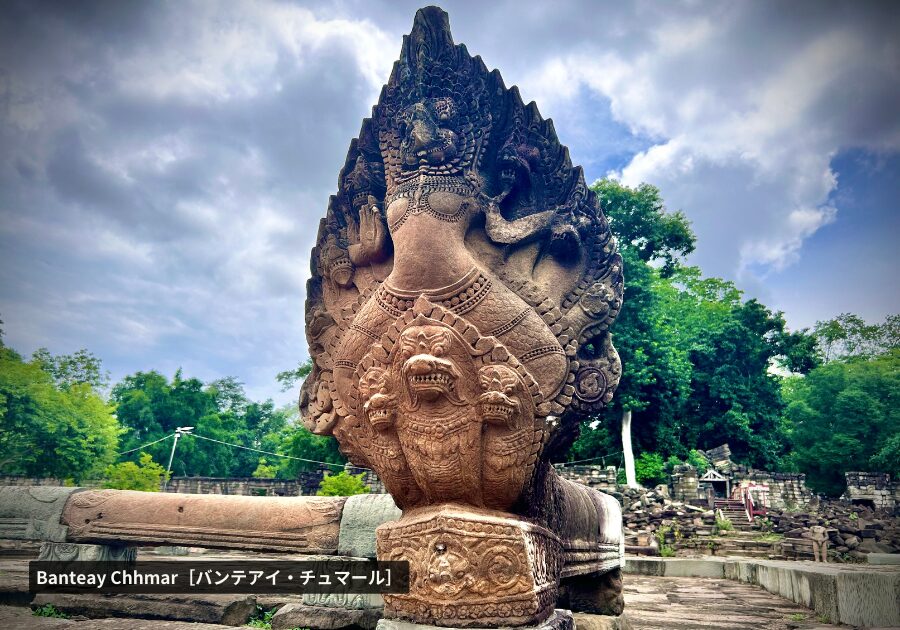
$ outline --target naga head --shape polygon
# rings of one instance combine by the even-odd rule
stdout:
[[[518,398],[514,395],[516,387],[519,382],[519,377],[513,370],[504,365],[489,365],[480,369],[478,374],[479,386],[483,392],[478,399],[479,412],[483,421],[513,429],[515,418],[521,409],[521,404]]]
[[[503,146],[498,155],[498,181],[501,194],[507,195],[516,190],[520,196],[527,197],[531,191],[534,168],[540,159],[540,154],[537,148],[526,143],[514,135]]]
[[[452,360],[445,358],[449,353],[453,340],[453,334],[449,329],[432,325],[412,326],[403,331],[400,338],[402,367],[401,372],[413,404],[417,404],[420,399],[431,403],[441,397],[446,397],[452,402],[459,402],[457,384],[461,373]]]
[[[587,205],[587,190],[581,178],[576,178],[576,184],[566,204],[558,209],[551,224],[549,249],[559,259],[566,260],[577,258],[582,248],[583,241],[594,229],[594,221]]]
[[[453,129],[457,112],[456,104],[450,97],[440,97],[417,102],[405,109],[401,116],[401,131],[403,138],[400,147],[400,155],[404,170],[416,170],[421,166],[439,166],[453,162],[459,155],[460,151],[458,135]]]

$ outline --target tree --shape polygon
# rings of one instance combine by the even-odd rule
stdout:
[[[140,453],[139,463],[128,461],[110,465],[105,469],[105,479],[103,483],[104,488],[158,492],[163,479],[167,479],[167,473],[164,467],[154,461],[148,453]]]
[[[156,371],[140,372],[127,376],[112,389],[112,398],[117,403],[119,419],[128,430],[125,450],[136,448],[172,434],[178,426],[193,426],[195,435],[186,435],[179,441],[173,462],[173,471],[178,474],[249,477],[259,465],[258,453],[246,449],[251,448],[280,453],[289,416],[285,410],[276,409],[272,401],[254,402],[248,399],[240,382],[233,377],[227,377],[205,384],[197,378],[185,378],[179,369],[171,381]],[[145,447],[157,461],[168,461],[171,442],[163,441]],[[242,449],[230,445],[246,447]]]
[[[45,348],[41,348],[33,353],[32,360],[36,363],[46,372],[52,376],[58,387],[67,388],[79,384],[87,384],[99,393],[109,385],[109,372],[103,369],[101,360],[86,349],[82,349],[71,355],[53,355]]]
[[[311,357],[305,361],[301,361],[296,368],[280,372],[276,375],[276,379],[281,385],[282,391],[287,391],[293,388],[298,382],[302,382],[309,374],[312,370],[313,364]]]
[[[62,386],[58,385],[53,375],[45,371],[41,360],[25,362],[19,354],[7,347],[0,347],[0,469],[5,474],[44,477],[72,478],[77,482],[100,474],[115,456],[121,431],[111,406],[86,382],[67,382]]]
[[[717,278],[704,278],[700,269],[684,265],[682,258],[694,249],[695,238],[683,214],[667,212],[656,188],[645,185],[632,188],[604,179],[593,186],[608,216],[623,258],[626,280],[624,305],[610,331],[623,363],[623,373],[613,404],[585,427],[570,452],[570,457],[580,459],[605,454],[610,443],[626,445],[630,439],[638,451],[686,459],[691,449],[707,449],[729,441],[738,461],[761,466],[775,466],[784,452],[780,378],[770,373],[774,365],[793,372],[805,373],[817,366],[816,340],[808,331],[788,332],[782,315],[753,300],[745,301],[741,291],[732,282]],[[610,432],[599,434],[596,427],[608,425],[620,420],[621,438]],[[625,448],[626,470],[632,459]],[[628,471],[629,482],[635,475]]]
[[[316,494],[319,496],[350,496],[368,493],[372,490],[364,484],[363,479],[365,475],[364,473],[353,475],[346,471],[342,471],[335,475],[326,475],[320,483],[320,487]]]
[[[278,471],[278,467],[274,465],[268,465],[266,458],[260,458],[258,465],[251,476],[255,478],[268,479],[275,478]]]
[[[882,354],[893,348],[900,347],[900,314],[889,315],[882,324],[868,324],[860,317],[851,313],[844,313],[830,320],[816,322],[813,332],[819,347],[824,363],[850,357],[869,358]]]
[[[637,481],[643,484],[647,484],[653,486],[657,485],[665,481],[665,471],[663,457],[657,453],[649,453],[645,452],[638,457],[635,464]]]
[[[729,444],[736,459],[764,469],[776,469],[784,450],[780,433],[783,405],[780,388],[780,378],[770,371],[773,359],[784,354],[780,343],[785,333],[785,323],[781,314],[772,312],[755,300],[733,304],[720,325],[708,329],[706,335],[698,336],[689,353],[692,365],[691,391],[686,410],[691,422],[685,426],[684,444],[706,450],[724,442]]]
[[[870,459],[870,469],[878,471],[890,473],[894,480],[900,479],[900,433],[896,433],[895,435],[888,437],[881,448]]]
[[[872,359],[852,358],[844,360],[832,360],[801,378],[794,379],[784,391],[788,404],[785,414],[788,424],[788,437],[793,447],[792,462],[796,468],[807,475],[807,482],[813,490],[834,496],[844,491],[844,473],[851,470],[865,470],[874,465],[885,465],[889,469],[897,470],[897,458],[890,459],[897,452],[900,430],[900,349],[893,349]]]
[[[678,268],[682,257],[693,251],[695,238],[683,213],[667,213],[657,188],[645,184],[633,189],[609,179],[597,182],[592,188],[597,194],[619,244],[627,279],[624,304],[612,329],[615,345],[623,362],[623,374],[612,406],[597,416],[602,425],[616,423],[623,429],[621,441],[627,445],[632,433],[631,416],[637,416],[634,439],[641,449],[656,446],[658,429],[674,420],[673,415],[685,395],[689,377],[689,367],[686,356],[672,343],[671,332],[665,325],[665,315],[660,298],[660,287]],[[596,441],[595,429],[584,429],[572,451],[588,456],[585,439]],[[625,460],[629,480],[635,479],[630,464],[633,458],[626,448]]]
[[[341,453],[336,439],[331,436],[321,436],[313,434],[304,426],[299,423],[298,413],[281,435],[281,442],[277,452],[299,459],[282,459],[279,465],[279,477],[288,478],[296,478],[301,471],[308,471],[317,470],[321,464],[314,462],[325,462],[344,465],[346,460]]]
[[[610,222],[611,229],[617,238],[621,253],[627,252],[644,263],[659,263],[663,277],[668,276],[679,267],[683,258],[695,249],[696,238],[685,215],[680,211],[670,212],[666,209],[658,188],[644,183],[635,188],[631,188],[611,179],[601,179],[591,187],[597,193],[604,211]]]

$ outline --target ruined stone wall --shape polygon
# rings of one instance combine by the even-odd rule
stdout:
[[[729,445],[727,443],[704,452],[704,453],[710,464],[719,472],[727,475],[732,470],[731,453]]]
[[[875,508],[893,509],[900,504],[900,483],[891,481],[889,473],[851,471],[845,473],[847,488],[845,496],[849,501],[871,501]]]
[[[0,486],[66,486],[66,480],[53,477],[24,477],[20,475],[0,475]],[[92,488],[100,486],[100,480],[87,480],[78,484],[78,488]]]
[[[615,466],[604,467],[595,465],[575,465],[573,466],[557,466],[556,470],[559,475],[564,478],[604,492],[614,492],[617,488],[617,474]]]
[[[688,502],[698,500],[700,497],[698,476],[696,468],[690,465],[675,465],[672,474],[672,497],[677,501]]]
[[[296,496],[314,494],[322,475],[319,471],[311,473],[301,473],[302,477],[295,480],[244,478],[207,477],[173,477],[167,485],[166,491],[172,493],[237,495],[252,496]]]
[[[763,471],[736,465],[734,465],[732,487],[753,484],[769,486],[768,501],[768,507],[781,510],[801,509],[807,506],[814,496],[805,484],[805,475],[798,473],[787,473]]]

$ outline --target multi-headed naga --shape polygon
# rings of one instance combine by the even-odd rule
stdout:
[[[525,624],[548,617],[556,603],[560,580],[593,573],[613,596],[595,596],[599,609],[622,609],[617,581],[621,520],[618,504],[608,496],[558,477],[549,462],[552,456],[569,448],[581,420],[611,400],[622,370],[608,331],[622,304],[622,262],[597,198],[558,140],[551,121],[542,119],[535,104],[524,105],[516,88],[506,88],[500,75],[452,41],[446,13],[432,6],[419,11],[386,86],[350,149],[312,254],[312,276],[307,285],[307,335],[315,367],[302,388],[300,404],[305,423],[313,432],[334,435],[352,463],[375,471],[404,513],[401,520],[379,529],[379,557],[411,561],[411,594],[386,597],[387,613],[435,624]]]

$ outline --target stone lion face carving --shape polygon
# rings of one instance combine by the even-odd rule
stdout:
[[[458,401],[457,386],[460,373],[453,361],[444,357],[449,354],[454,339],[450,330],[437,326],[413,326],[403,331],[400,340],[401,347],[400,357],[403,362],[401,370],[403,380],[415,406],[419,400],[432,402],[443,396],[453,401]]]
[[[346,251],[340,247],[334,235],[329,235],[322,253],[322,264],[327,275],[330,280],[337,285],[343,287],[348,287],[351,282],[354,270],[351,262]]]
[[[479,412],[484,421],[490,423],[512,428],[514,423],[515,417],[521,410],[521,403],[514,393],[520,378],[511,369],[503,365],[493,365],[481,368],[478,373],[479,385],[483,392],[478,399]]]
[[[415,170],[421,165],[436,166],[450,162],[459,155],[458,135],[451,127],[456,115],[456,106],[452,99],[445,97],[425,100],[412,105],[401,114],[402,131],[404,135],[400,148],[401,159],[405,169]]]
[[[372,367],[364,374],[359,383],[360,392],[364,401],[363,410],[371,424],[378,430],[384,430],[393,424],[396,411],[396,397],[387,392],[385,371],[379,367]]]

